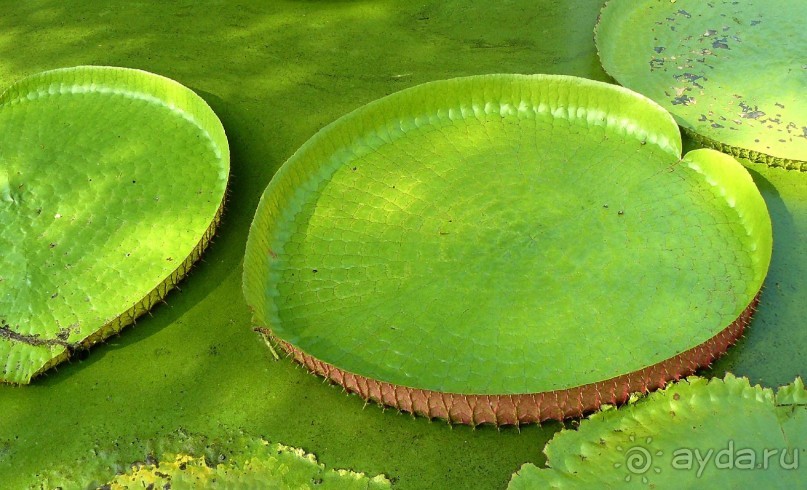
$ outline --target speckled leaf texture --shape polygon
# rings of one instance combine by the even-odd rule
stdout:
[[[38,374],[69,357],[74,350],[87,348],[131,323],[163,297],[182,278],[210,240],[220,215],[229,172],[229,151],[224,131],[217,117],[201,98],[175,81],[142,71],[122,68],[85,66],[44,72],[19,81],[0,95],[0,296],[0,381],[25,384]]]
[[[673,113],[680,125],[701,142],[729,153],[774,165],[807,170],[807,104],[803,101],[807,88],[807,30],[803,27],[807,14],[807,2],[788,0],[677,0],[610,0],[603,9],[595,32],[598,51],[605,70],[621,84],[648,96]]]
[[[65,490],[92,488],[105,488],[111,490],[143,488],[182,490],[187,489],[260,489],[305,490],[309,489],[336,490],[382,490],[391,488],[391,482],[382,475],[371,477],[350,470],[325,468],[314,456],[300,449],[237,433],[224,440],[189,434],[180,431],[172,436],[142,443],[143,460],[123,464],[117,451],[111,448],[95,448],[91,458],[41,472],[38,484],[31,489],[44,489],[59,488]]]
[[[244,267],[244,290],[257,322],[303,365],[364,397],[411,412],[466,423],[515,424],[583,414],[605,403],[623,402],[631,392],[652,389],[708,363],[736,339],[748,321],[771,259],[771,225],[765,204],[746,170],[729,156],[712,150],[696,150],[682,158],[680,133],[671,115],[651,101],[622,87],[566,76],[487,75],[427,83],[380,99],[336,121],[315,135],[281,168],[264,193],[250,231]]]
[[[776,391],[751,385],[747,379],[727,375],[725,379],[690,378],[622,408],[600,412],[583,421],[577,430],[562,430],[545,447],[549,468],[540,469],[529,462],[512,477],[509,490],[561,488],[565,489],[616,488],[803,488],[807,472],[807,392],[800,378]]]

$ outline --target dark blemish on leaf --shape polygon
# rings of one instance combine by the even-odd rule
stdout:
[[[59,293],[58,292],[51,295],[51,299],[56,299],[54,298],[58,297]]]
[[[606,209],[610,206],[607,204],[603,204],[603,208],[607,208]]]
[[[713,29],[707,29],[702,36],[704,37],[708,37],[713,35],[717,33],[717,31]]]
[[[716,128],[723,128],[724,126],[720,124],[716,123],[712,123],[711,126],[711,127]]]
[[[353,167],[352,170],[355,171],[357,170],[357,167]]]
[[[678,10],[678,12],[677,13],[687,18],[691,18],[691,14],[684,10]]]
[[[664,59],[658,58],[651,58],[650,63],[649,61],[651,71],[654,69],[663,67],[664,63]]]
[[[750,23],[751,26],[755,26],[761,23],[761,20],[751,20]]]
[[[693,103],[694,103],[694,99],[684,94],[671,100],[672,105],[689,105]]]
[[[653,48],[655,52],[660,54],[661,53],[665,50],[665,47],[661,46],[657,46]]]
[[[319,271],[316,269],[312,269],[312,273],[316,273]]]
[[[136,180],[132,180],[132,183],[135,184],[136,182]]]
[[[726,43],[727,39],[725,37],[721,39],[717,39],[712,43],[712,47],[716,49],[730,49]]]
[[[698,120],[699,122],[703,122],[707,121],[707,117],[703,114],[701,114]]]
[[[50,243],[49,248],[51,248],[51,249],[56,247],[58,245],[55,243]]]
[[[784,109],[786,107],[783,104],[776,102],[774,105],[780,108]]]
[[[618,215],[622,216],[623,214],[624,216],[624,210],[619,210],[618,213]]]

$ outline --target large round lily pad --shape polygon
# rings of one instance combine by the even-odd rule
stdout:
[[[807,170],[807,105],[803,102],[807,89],[807,60],[805,56],[807,3],[789,0],[710,0],[610,0],[603,9],[596,30],[597,47],[605,70],[624,86],[645,94],[673,113],[680,125],[703,143],[736,155],[771,164]]]
[[[0,263],[0,381],[22,383],[68,357],[75,349],[87,347],[120,330],[162,298],[182,278],[210,240],[218,221],[229,173],[229,151],[223,128],[212,110],[196,94],[172,80],[137,70],[106,67],[80,67],[43,72],[14,84],[0,96]]]
[[[682,159],[680,133],[672,117],[653,102],[621,87],[572,77],[550,76],[487,75],[429,83],[388,96],[359,109],[321,130],[284,164],[265,191],[249,234],[244,269],[244,292],[259,324],[300,362],[362,396],[409,411],[469,423],[520,423],[580,414],[607,402],[623,401],[631,391],[647,390],[709,362],[739,335],[749,316],[771,259],[771,223],[764,203],[746,170],[731,157],[712,150],[696,150]]]

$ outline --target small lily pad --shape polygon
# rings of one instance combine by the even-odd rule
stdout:
[[[614,488],[623,484],[645,488],[802,488],[807,474],[804,464],[807,452],[807,392],[800,378],[774,393],[771,389],[751,385],[747,379],[727,375],[725,379],[689,378],[623,408],[596,413],[582,422],[577,430],[562,430],[545,447],[549,468],[541,469],[530,463],[525,464],[512,478],[508,488],[512,490],[552,488]]]
[[[771,258],[771,225],[765,204],[746,170],[733,158],[712,150],[695,150],[682,158],[680,133],[671,115],[641,95],[616,86],[573,77],[489,75],[434,82],[393,94],[359,109],[324,128],[287,161],[266,189],[251,227],[244,267],[244,291],[258,324],[300,363],[364,397],[415,413],[466,423],[514,424],[581,415],[603,404],[624,401],[632,391],[646,391],[708,363],[736,339],[749,319]]]
[[[84,349],[121,330],[163,298],[197,260],[213,234],[220,216],[229,170],[229,149],[221,123],[206,103],[192,91],[172,80],[138,70],[108,67],[79,67],[49,71],[31,76],[11,86],[0,97],[0,250],[0,382],[23,383],[69,357],[76,349]]]
[[[683,128],[701,142],[731,154],[774,165],[807,170],[807,105],[803,102],[807,89],[807,59],[804,54],[807,37],[804,21],[807,16],[807,3],[788,0],[701,1],[697,0],[610,0],[603,9],[595,31],[597,47],[604,69],[621,84],[648,96],[670,111]]]

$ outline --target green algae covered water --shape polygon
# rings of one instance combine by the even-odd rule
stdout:
[[[320,381],[286,359],[276,361],[260,336],[251,331],[250,315],[241,294],[241,267],[248,228],[259,198],[277,168],[311,135],[346,112],[387,94],[431,80],[486,73],[557,73],[608,81],[597,60],[592,33],[602,0],[560,2],[519,0],[495,2],[454,0],[415,2],[372,1],[138,2],[112,7],[103,2],[45,1],[7,3],[0,14],[0,85],[4,87],[29,74],[52,68],[89,64],[137,67],[172,78],[199,93],[222,119],[231,148],[231,186],[221,226],[203,261],[162,305],[123,334],[24,387],[0,386],[0,480],[2,488],[22,488],[36,484],[41,470],[84,460],[95,451],[119,450],[121,461],[143,460],[148,441],[181,430],[216,437],[239,431],[307,451],[326,466],[388,476],[395,488],[502,488],[523,462],[544,463],[541,450],[560,424],[505,429],[456,427],[379,409]],[[797,252],[807,233],[807,194],[797,180],[801,175],[754,165],[750,167],[772,214],[775,246],[772,266],[759,312],[746,338],[712,369],[718,375],[727,370],[771,386],[789,383],[803,368],[794,350],[807,341],[801,322],[807,312],[797,300],[807,292],[798,279],[805,276],[807,265]]]

